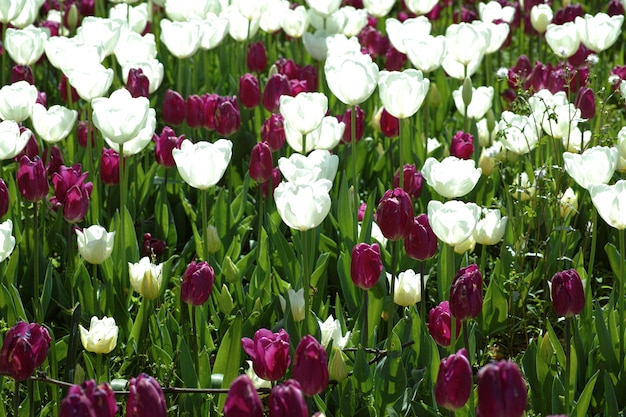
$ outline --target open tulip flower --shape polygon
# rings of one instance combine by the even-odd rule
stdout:
[[[329,56],[326,61],[324,68],[327,82],[331,91],[340,101],[349,106],[353,106],[361,103],[369,98],[377,86],[379,75],[379,68],[368,55],[361,54],[360,51],[351,53],[339,53]]]
[[[586,189],[595,184],[607,184],[613,175],[617,166],[619,155],[617,148],[599,147],[599,146],[588,149],[581,154],[577,154],[566,152],[563,155],[564,164],[566,172],[575,180],[577,184]]]
[[[464,196],[473,190],[481,176],[482,168],[476,168],[474,160],[465,160],[450,156],[440,162],[436,159],[431,157],[427,159],[422,170],[422,175],[430,186],[434,188],[437,193],[446,198],[454,198]]]
[[[225,139],[220,139],[214,143],[204,141],[200,141],[194,144],[190,140],[186,139],[182,143],[180,149],[173,149],[172,154],[177,166],[179,172],[184,181],[193,187],[204,190],[217,184],[222,177],[230,161],[232,154],[232,141]]]
[[[428,219],[433,231],[438,238],[445,243],[451,246],[455,246],[467,240],[472,234],[479,220],[481,209],[474,203],[464,203],[460,201],[454,200],[443,203],[432,199],[428,204]]]
[[[620,180],[611,186],[604,184],[593,184],[589,185],[588,190],[594,205],[602,218],[608,225],[619,230],[626,229],[626,180]]]
[[[145,126],[150,115],[150,107],[148,99],[144,97],[133,98],[128,90],[123,88],[113,92],[109,98],[97,98],[92,101],[93,113],[93,121],[95,126],[100,130],[104,137],[117,144],[123,144],[134,139]]]
[[[399,119],[404,119],[413,116],[420,108],[429,90],[430,82],[428,79],[424,79],[421,71],[413,69],[408,69],[401,72],[395,71],[380,71],[378,83],[380,97],[384,107],[389,113]]]
[[[32,115],[33,125],[38,135],[48,143],[56,143],[66,138],[73,128],[76,123],[78,114],[76,110],[71,110],[59,105],[55,105],[46,110],[44,106],[36,102],[32,109]]]
[[[79,326],[81,341],[85,350],[96,353],[109,353],[116,347],[119,329],[116,325],[114,318],[106,317],[106,316],[99,320],[96,316],[92,316],[88,331],[81,324]]]
[[[25,81],[19,81],[12,84],[3,86],[0,90],[0,118],[5,121],[10,120],[17,122],[22,122],[32,116],[32,110],[37,98],[37,90],[35,86],[31,85]]]
[[[290,182],[283,182],[274,190],[274,198],[276,203],[276,207],[281,218],[289,227],[302,231],[313,229],[319,225],[326,217],[330,211],[331,203],[329,192],[332,186],[332,182],[326,179],[320,179],[312,183],[306,184],[302,184]]]
[[[108,232],[104,227],[97,225],[93,225],[82,230],[76,229],[78,249],[82,257],[88,262],[94,264],[101,264],[112,255],[115,232]]]

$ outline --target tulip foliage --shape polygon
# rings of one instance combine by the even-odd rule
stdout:
[[[0,2],[3,52],[0,67],[0,416],[219,416],[441,416],[449,411],[465,416],[621,415],[626,408],[626,341],[626,71],[623,54],[624,1],[575,1],[295,0],[172,0],[60,1],[16,0]]]

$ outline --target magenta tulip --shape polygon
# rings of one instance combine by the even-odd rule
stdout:
[[[246,338],[241,339],[242,346],[244,350],[252,359],[254,372],[261,378],[266,380],[273,381],[281,379],[290,365],[289,336],[283,328],[278,333],[274,333],[267,329],[260,329],[254,334],[254,339]]]
[[[269,118],[264,121],[261,130],[261,139],[268,144],[272,152],[275,152],[283,148],[286,141],[286,137],[284,129],[284,120],[282,115],[278,114],[272,114]]]
[[[450,291],[450,301],[449,299],[450,310],[453,316],[460,320],[477,317],[481,312],[483,303],[482,288],[483,281],[481,272],[476,264],[472,264],[464,268],[461,268],[456,274],[453,280]]]
[[[472,134],[461,131],[459,131],[453,136],[450,148],[450,155],[462,159],[466,160],[471,158],[474,152],[474,138]]]
[[[455,353],[441,360],[436,382],[434,387],[435,399],[438,405],[449,410],[453,411],[463,407],[468,400],[472,390],[473,384],[472,370],[464,348]]]
[[[137,378],[131,378],[129,385],[129,394],[126,409],[126,417],[166,417],[167,413],[167,407],[164,395],[161,387],[156,379],[142,372]]]
[[[352,248],[351,267],[351,279],[355,285],[365,290],[372,288],[377,282],[383,269],[379,245],[376,243],[370,245],[366,243],[359,243]]]
[[[212,267],[206,261],[198,262],[192,261],[188,266],[183,276],[183,280],[181,286],[181,300],[194,306],[202,305],[207,301],[211,294],[213,287],[215,275]]]
[[[253,147],[250,160],[249,169],[250,177],[258,183],[263,183],[270,179],[272,175],[273,166],[273,162],[271,150],[268,144],[264,142],[259,142]]]
[[[263,405],[255,388],[252,382],[248,376],[244,374],[239,376],[231,383],[223,409],[224,417],[263,417]]]
[[[46,358],[51,339],[46,328],[36,323],[19,322],[6,333],[1,351],[0,352],[0,373],[4,373],[19,381],[25,380],[32,375],[34,369],[42,365]]]
[[[404,238],[408,233],[413,224],[414,216],[413,204],[410,197],[403,189],[395,188],[392,190],[387,190],[379,202],[376,212],[376,222],[380,228],[383,235],[390,240],[399,240]]]
[[[270,394],[269,401],[269,417],[308,417],[308,411],[304,396],[301,390],[300,384],[296,381],[291,379],[284,383],[273,388]]]
[[[164,103],[163,101],[162,117],[165,124],[176,126],[182,124],[185,119],[185,110],[186,104],[181,94],[173,90],[168,89],[165,94]]]
[[[167,168],[174,167],[176,164],[171,153],[173,149],[180,149],[182,143],[185,138],[184,135],[177,136],[173,129],[168,126],[165,126],[160,135],[156,136],[156,132],[153,136],[153,140],[156,144],[155,149],[155,158],[157,163]]]
[[[258,73],[262,72],[266,69],[267,65],[267,54],[264,42],[260,41],[255,43],[249,44],[247,47],[246,62],[248,70],[252,72]]]
[[[423,183],[423,177],[420,171],[417,170],[414,164],[405,164],[403,170],[404,181],[403,190],[407,192],[412,198],[417,199],[420,197],[422,189]],[[398,188],[400,181],[400,170],[397,170],[394,177],[393,184],[393,188]]]
[[[478,390],[478,398],[477,417],[521,417],[524,413],[527,401],[527,390],[526,385],[521,375],[519,368],[513,361],[503,360],[498,362],[488,364],[479,370],[477,378]]]
[[[126,89],[130,92],[132,97],[136,98],[139,97],[149,97],[149,81],[148,77],[144,74],[142,68],[133,68],[129,70],[128,77],[126,85]]]
[[[41,201],[48,195],[49,187],[47,179],[47,174],[42,161],[37,155],[32,161],[28,156],[25,155],[20,158],[20,164],[17,173],[17,184],[20,192],[24,199],[33,202]]]
[[[429,311],[428,326],[429,332],[437,344],[446,347],[450,345],[452,332],[451,328],[452,320],[452,315],[450,310],[449,301],[444,301]],[[457,338],[460,332],[461,322],[458,318],[455,318],[456,322],[456,329],[455,333]]]
[[[300,340],[296,350],[292,374],[294,379],[298,381],[304,394],[311,397],[324,391],[328,385],[329,381],[328,364],[327,356],[325,348],[311,335],[307,335]]]
[[[247,73],[240,77],[239,86],[239,98],[243,106],[249,109],[251,109],[259,105],[261,97],[260,96],[260,90],[259,83],[257,77],[249,73]]]
[[[96,384],[95,380],[88,380],[79,385],[74,385],[69,388],[68,393],[61,403],[60,412],[60,417],[88,416],[99,417],[112,417],[117,413],[118,409],[113,392],[107,383]]]
[[[568,317],[573,316],[581,312],[584,307],[585,301],[584,289],[581,278],[575,269],[569,269],[554,274],[551,283],[551,295],[553,308],[559,316]]]
[[[432,258],[437,251],[438,245],[438,240],[429,223],[427,214],[424,213],[414,218],[413,224],[410,229],[408,234],[405,239],[404,244],[407,255],[414,259],[423,261]]]
[[[103,148],[101,157],[100,166],[100,178],[103,184],[112,185],[119,184],[119,154],[114,150],[110,148]]]

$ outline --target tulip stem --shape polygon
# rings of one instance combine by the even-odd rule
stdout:
[[[399,146],[398,144],[399,150],[399,188],[404,189],[404,145],[403,147],[404,142],[403,133],[405,133],[409,130],[404,125],[408,125],[411,121],[408,119],[402,119],[398,125],[399,133],[398,138]]]
[[[98,279],[98,264],[92,264],[92,281],[97,288],[93,288],[94,314],[99,317],[101,313],[100,310],[99,295],[100,283]]]
[[[426,303],[428,298],[425,293],[424,261],[419,261],[420,277],[420,298],[421,296],[420,305],[420,313],[421,319],[423,324],[426,324]]]
[[[469,364],[471,368],[473,365],[473,356],[471,348],[470,350],[469,335],[469,328],[467,320],[462,320],[462,327],[465,347],[467,351]],[[469,397],[469,415],[471,416],[475,414],[474,400],[473,389]]]
[[[20,381],[14,380],[14,400],[13,404],[14,412],[14,416],[19,416],[19,409],[20,403],[19,399],[20,397],[19,393]]]
[[[388,317],[388,340],[391,339],[393,327],[394,305],[395,279],[396,281],[397,274],[398,248],[399,241],[392,241],[392,263],[391,268],[392,278],[390,284],[390,295]]]
[[[40,303],[37,301],[40,300],[40,270],[39,257],[40,259],[39,247],[40,243],[39,242],[38,209],[39,203],[34,201],[33,206],[33,224],[34,232],[33,230],[34,242],[34,283],[33,306],[37,320],[43,319],[43,312],[39,311]],[[40,313],[41,317],[37,317]]]
[[[310,291],[310,275],[308,253],[308,241],[310,230],[303,230],[300,235],[301,236],[302,254],[303,281],[304,297],[305,307],[304,330],[307,335],[309,330],[308,326],[310,313],[310,301],[309,297]]]
[[[87,107],[86,111],[87,115],[87,142],[86,146],[87,154],[87,162],[86,171],[92,175],[92,178],[95,174],[92,169],[93,160],[92,155],[93,151],[92,148],[91,133],[90,135],[91,127],[90,129],[91,123],[91,108],[90,106],[91,102],[87,100]]]
[[[361,343],[363,347],[367,347],[369,338],[368,333],[368,325],[369,327],[368,318],[368,306],[369,298],[367,289],[364,289],[363,306],[363,325],[362,332]]]
[[[195,305],[191,305],[191,311],[192,333],[192,337],[193,341],[192,342],[193,356],[196,374],[199,375],[199,348],[197,332],[196,315],[196,311],[197,307]]]
[[[597,211],[595,207],[592,207],[592,232],[591,249],[588,266],[588,272],[587,274],[590,280],[593,276],[593,272],[597,242]],[[623,256],[623,253],[620,253],[620,256]]]
[[[617,280],[617,284],[619,287],[619,297],[618,308],[620,328],[620,334],[619,338],[620,342],[620,357],[624,357],[624,295],[624,283],[623,279],[625,271],[625,267],[624,256],[626,253],[626,249],[625,238],[624,236],[626,232],[623,230],[619,230],[620,260],[620,274]]]
[[[125,216],[127,191],[126,164],[124,156],[124,145],[123,143],[119,145],[119,174],[120,180],[119,184],[120,196],[120,201],[118,233],[121,251],[121,280],[122,284],[118,290],[121,290],[126,283],[128,267],[126,259],[125,228]]]
[[[565,351],[566,359],[565,382],[565,395],[564,399],[565,403],[565,409],[566,415],[570,415],[570,380],[571,362],[570,329],[571,321],[571,317],[567,316],[569,317],[565,317]]]
[[[203,239],[203,246],[202,244],[203,252],[204,261],[209,262],[209,248],[208,225],[208,189],[204,189],[206,190],[201,190],[202,196],[202,217]]]

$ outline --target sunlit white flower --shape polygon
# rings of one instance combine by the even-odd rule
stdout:
[[[82,325],[79,325],[80,336],[84,349],[90,352],[106,354],[111,352],[116,346],[119,329],[113,317],[104,317],[100,320],[95,316],[93,316],[90,323],[89,330],[85,329]]]
[[[571,187],[568,187],[564,193],[560,196],[559,201],[559,205],[560,213],[561,217],[565,218],[572,215],[577,212],[578,208],[578,196]]]
[[[321,179],[326,179],[333,182],[338,168],[338,157],[325,150],[316,150],[306,156],[296,153],[292,154],[289,158],[281,157],[278,162],[279,169],[287,181],[299,184],[308,184],[313,183]]]
[[[433,231],[438,239],[451,246],[455,246],[465,241],[472,235],[480,216],[481,208],[474,203],[465,203],[457,200],[453,200],[443,203],[432,199],[428,204],[428,218]]]
[[[412,12],[418,15],[424,15],[429,13],[435,6],[438,2],[438,0],[405,0],[405,4],[408,9]]]
[[[502,217],[499,209],[489,209],[483,208],[481,218],[477,224],[473,234],[473,236],[477,243],[484,245],[494,245],[501,241],[505,233],[508,216]]]
[[[308,14],[304,6],[298,6],[294,9],[288,9],[283,11],[281,23],[282,28],[288,36],[295,38],[300,38],[306,30],[308,28],[309,22]]]
[[[536,190],[536,184],[534,180],[531,182],[529,177],[526,172],[522,172],[514,178],[512,186],[513,186],[512,196],[516,199],[522,201],[527,201],[531,199],[535,194]]]
[[[18,123],[12,120],[5,120],[0,123],[0,161],[12,159],[22,152],[31,136],[32,132],[28,129],[24,129],[21,133]]]
[[[568,152],[563,153],[564,166],[567,173],[583,188],[588,189],[591,184],[607,184],[613,176],[617,165],[619,154],[618,150],[614,147],[610,148],[606,147],[596,146],[585,151],[581,154],[576,154]]]
[[[519,155],[526,154],[536,147],[539,139],[537,127],[532,117],[519,115],[508,111],[504,111],[501,116],[501,120],[498,124],[498,129],[502,132],[501,141],[506,149]]]
[[[516,9],[512,6],[502,6],[499,2],[495,1],[491,1],[488,3],[479,3],[478,8],[479,14],[481,21],[490,23],[499,20],[503,21],[507,23],[512,23],[515,17]]]
[[[163,18],[160,22],[161,33],[160,38],[171,54],[180,59],[188,58],[196,53],[200,45],[200,25],[198,20],[187,22],[176,22]]]
[[[546,31],[547,27],[552,21],[554,15],[551,6],[547,4],[539,4],[534,6],[533,6],[530,12],[530,19],[532,27],[539,33],[543,33]]]
[[[145,62],[157,58],[156,43],[153,33],[148,33],[143,36],[134,32],[123,32],[114,51],[116,58],[120,65],[124,65],[129,62]]]
[[[331,53],[333,43],[328,43],[329,55],[324,67],[325,74],[328,85],[332,93],[341,101],[345,104],[352,106],[362,103],[370,97],[377,85],[379,74],[379,69],[376,63],[373,62],[370,56],[359,52],[352,53],[336,54]]]
[[[220,45],[228,32],[230,21],[224,17],[218,17],[212,14],[211,14],[199,22],[200,28],[200,48],[204,50],[210,50]]]
[[[151,59],[147,61],[128,62],[122,66],[122,74],[124,83],[127,83],[129,73],[131,69],[141,69],[143,73],[149,80],[149,94],[154,93],[160,86],[164,78],[164,65],[156,59]]]
[[[443,35],[437,36],[428,35],[423,37],[405,39],[404,44],[407,56],[415,68],[425,72],[431,72],[440,67],[447,51],[446,43],[446,39]]]
[[[379,18],[386,16],[394,5],[396,0],[363,0],[363,5],[367,12],[373,16]]]
[[[69,81],[81,98],[86,101],[91,101],[95,99],[103,97],[108,91],[112,84],[114,76],[114,71],[110,68],[106,68],[101,64],[92,64],[80,66],[75,68],[64,70]]]
[[[397,71],[380,71],[378,80],[379,94],[384,107],[391,115],[400,119],[408,118],[414,115],[420,108],[429,90],[430,82],[429,78],[424,79],[422,72],[414,69],[407,69],[401,72]]]
[[[421,301],[421,286],[420,282],[422,278],[420,274],[416,274],[411,268],[407,270],[399,273],[395,279],[394,288],[394,303],[401,306],[408,307]],[[387,278],[390,283],[393,276],[387,272]],[[424,276],[424,285],[425,286],[428,276]]]
[[[32,112],[32,120],[33,126],[38,135],[48,143],[55,143],[60,141],[67,137],[72,130],[77,120],[78,112],[75,110],[71,110],[59,105],[55,105],[47,109],[39,103],[35,103]]]
[[[577,15],[575,22],[581,42],[589,49],[597,53],[606,50],[614,44],[622,33],[621,29],[624,19],[624,15],[618,15],[610,16],[604,13],[598,13],[595,15],[586,14],[583,18]]]
[[[131,156],[139,153],[149,145],[152,141],[156,126],[156,110],[150,107],[145,123],[136,136],[125,142],[124,143],[123,152],[124,156]],[[120,144],[117,143],[105,136],[104,139],[107,144],[119,154],[120,152]]]
[[[285,0],[269,0],[265,5],[261,13],[259,20],[259,27],[265,32],[271,34],[276,32],[281,29],[282,16],[285,10],[289,10],[289,1]]]
[[[299,184],[292,182],[283,182],[274,190],[274,197],[279,215],[285,224],[290,227],[301,231],[313,229],[319,225],[326,217],[330,211],[331,203],[329,192],[332,185],[331,181],[325,179],[321,179],[313,183],[305,184]]]
[[[113,19],[117,19],[126,23],[132,32],[139,33],[139,34],[143,32],[146,27],[149,15],[148,12],[148,3],[141,3],[134,7],[124,3],[121,3],[114,6],[109,9],[109,17]]]
[[[341,349],[345,348],[350,337],[350,331],[347,331],[345,335],[343,335],[341,323],[330,314],[327,319],[323,322],[318,319],[318,324],[319,322],[322,337],[321,344],[326,347],[332,342],[334,347]]]
[[[404,43],[406,39],[420,39],[430,34],[431,28],[432,26],[429,20],[424,16],[419,16],[415,18],[410,18],[402,22],[394,18],[390,18],[385,21],[386,28],[389,39],[394,48],[400,52],[406,54],[406,49]]]
[[[576,26],[574,22],[567,22],[561,25],[549,24],[545,33],[545,38],[553,52],[560,58],[568,58],[576,53],[580,44],[580,37]]]
[[[101,44],[104,48],[104,55],[107,56],[112,54],[120,38],[121,33],[122,21],[117,19],[105,18],[101,18],[93,16],[86,16],[82,21],[80,26],[77,29],[77,38],[88,44],[96,45]]]
[[[77,244],[80,255],[88,262],[92,264],[100,264],[107,260],[112,255],[115,232],[108,232],[104,227],[97,225],[93,225],[81,230],[77,228],[75,231],[77,236]]]
[[[31,65],[38,61],[44,51],[44,46],[48,36],[43,29],[30,26],[23,29],[7,28],[5,36],[5,45],[6,51],[13,60],[20,65]]]
[[[162,270],[163,264],[156,265],[151,263],[149,257],[143,257],[139,263],[128,263],[130,284],[135,291],[143,295],[147,299],[155,299],[159,294],[162,281]]]
[[[8,219],[1,223],[0,224],[0,262],[1,262],[8,258],[12,253],[15,247],[16,241],[15,237],[13,235],[13,224],[11,219]]]
[[[479,119],[483,117],[491,107],[492,105],[494,94],[494,90],[492,86],[487,87],[483,86],[476,88],[472,88],[472,98],[467,110],[467,117],[475,119]],[[463,85],[460,88],[452,92],[453,98],[458,111],[461,115],[465,116],[466,111],[464,101],[462,97],[462,93]]]
[[[205,141],[200,141],[194,144],[189,139],[183,141],[180,149],[173,149],[172,155],[176,163],[179,173],[185,182],[195,188],[203,190],[213,186],[219,182],[230,162],[232,154],[232,141],[225,139],[220,139],[213,143]]]
[[[626,229],[626,180],[620,180],[611,186],[604,184],[594,184],[589,186],[588,190],[593,203],[603,220],[610,226],[619,230]]]
[[[147,98],[143,97],[133,98],[127,90],[123,88],[114,92],[107,98],[95,98],[92,103],[94,124],[106,138],[117,144],[122,144],[135,138],[146,125],[150,114],[150,104]]]
[[[451,24],[446,30],[446,34],[448,53],[457,61],[465,66],[469,67],[471,62],[477,60],[481,61],[490,43],[489,32],[482,30],[475,25],[467,23]]]
[[[430,186],[434,188],[437,193],[446,198],[454,198],[463,196],[469,193],[475,186],[480,178],[482,170],[475,167],[475,162],[472,160],[465,160],[457,158],[453,156],[445,157],[440,163],[437,159],[431,157],[426,160],[421,172],[424,178]]]
[[[37,98],[37,88],[25,81],[19,81],[11,84],[4,85],[0,90],[0,118],[5,121],[12,120],[19,123],[31,117],[33,107]]]
[[[290,288],[287,293],[289,300],[290,307],[294,322],[299,322],[305,319],[305,307],[304,292],[304,288],[299,289],[301,290],[295,291]],[[286,308],[286,301],[284,297],[279,295],[279,299],[283,312]]]

